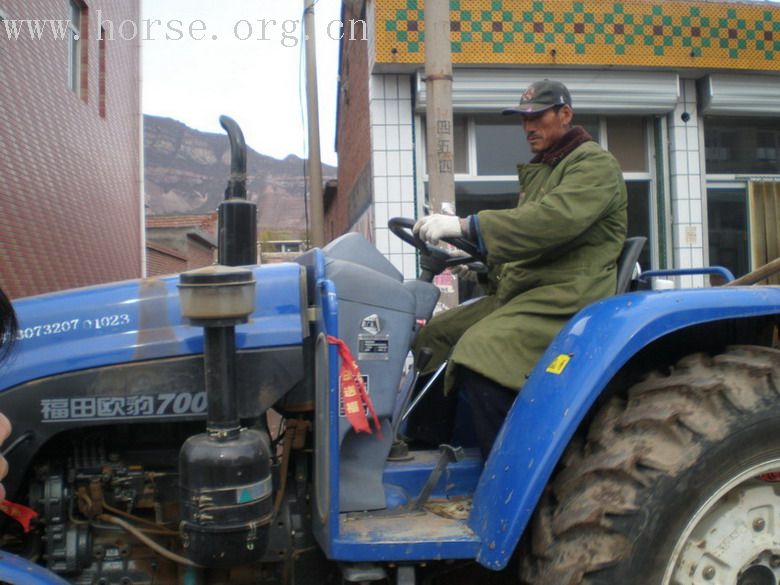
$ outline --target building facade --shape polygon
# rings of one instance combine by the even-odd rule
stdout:
[[[740,276],[780,254],[780,4],[764,2],[609,0],[451,0],[450,5],[453,70],[454,123],[451,132],[454,160],[456,211],[461,217],[480,209],[515,206],[519,190],[516,165],[531,157],[518,119],[497,115],[502,109],[516,104],[524,87],[545,76],[565,82],[572,92],[576,123],[582,124],[622,165],[629,195],[629,234],[649,237],[641,262],[644,268],[686,268],[719,263]],[[345,3],[344,21],[363,19],[367,28],[366,41],[346,35],[342,41],[338,138],[339,166],[338,200],[330,207],[347,211],[329,218],[337,224],[333,231],[363,230],[408,278],[416,277],[415,253],[386,230],[387,219],[394,216],[419,217],[426,199],[425,140],[424,25],[423,0],[365,0]],[[709,283],[703,277],[681,277],[680,286],[703,286]]]
[[[146,253],[147,275],[151,277],[182,272],[211,265],[217,261],[217,212],[208,214],[192,215],[159,215],[146,217]]]
[[[143,227],[141,153],[140,40],[132,37],[129,23],[140,23],[140,0],[0,0],[0,54],[2,58],[3,85],[0,89],[0,284],[12,298],[114,280],[140,277],[143,272]]]

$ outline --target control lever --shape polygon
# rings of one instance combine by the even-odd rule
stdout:
[[[422,399],[428,392],[437,380],[438,378],[446,368],[448,362],[445,360],[433,374],[428,381],[412,402],[406,411],[401,413],[400,418],[401,423],[406,420]]]
[[[413,511],[421,511],[428,500],[433,490],[449,463],[460,461],[466,456],[462,447],[454,447],[447,444],[443,444],[439,446],[441,454],[437,463],[426,482],[412,508]]]
[[[421,373],[426,367],[434,354],[429,347],[422,347],[418,355],[414,367],[412,379],[409,384],[409,386],[397,415],[393,421],[392,428],[393,442],[389,456],[390,460],[402,460],[408,458],[408,447],[404,441],[400,439],[398,435],[402,422],[406,418],[405,414],[414,389]]]

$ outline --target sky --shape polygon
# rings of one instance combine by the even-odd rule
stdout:
[[[144,79],[143,84],[144,113],[174,118],[198,130],[222,133],[218,120],[221,114],[230,115],[242,126],[248,144],[258,152],[281,159],[290,154],[305,156],[306,132],[301,112],[305,110],[302,28],[303,0],[142,0],[142,21],[139,35],[143,38]],[[323,162],[336,166],[337,158],[334,148],[336,113],[338,62],[338,22],[341,0],[317,0],[315,5],[321,149]]]
[[[194,128],[209,132],[224,133],[217,120],[223,113],[234,118],[242,128],[248,145],[260,153],[281,159],[290,154],[304,156],[307,133],[301,113],[306,111],[302,31],[303,0],[142,0],[142,21],[139,28],[143,55],[143,113],[176,119]],[[334,148],[336,113],[339,21],[341,0],[317,0],[315,6],[321,148],[322,162],[336,166],[337,158]]]

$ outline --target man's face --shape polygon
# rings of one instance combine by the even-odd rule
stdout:
[[[545,152],[560,140],[569,129],[573,114],[571,107],[565,105],[559,108],[551,108],[537,114],[523,115],[522,121],[527,140],[533,153]]]

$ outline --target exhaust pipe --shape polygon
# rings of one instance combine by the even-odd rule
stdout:
[[[180,451],[179,458],[180,499],[182,514],[180,528],[187,556],[194,562],[205,567],[224,568],[258,561],[266,551],[273,512],[270,440],[266,432],[240,427],[236,381],[235,325],[246,322],[254,309],[255,283],[251,270],[216,265],[181,274],[179,284],[182,314],[193,325],[204,327],[204,365],[208,410],[206,432],[187,438]]]
[[[257,212],[255,204],[247,201],[246,183],[247,175],[247,148],[243,133],[237,123],[229,116],[221,116],[219,120],[221,125],[226,131],[230,140],[231,160],[230,176],[225,193],[225,200],[218,206],[218,263],[225,266],[243,266],[257,263]]]

